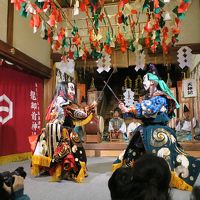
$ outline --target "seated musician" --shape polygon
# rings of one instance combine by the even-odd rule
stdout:
[[[113,117],[111,120],[110,118],[108,130],[111,136],[111,139],[122,139],[127,140],[128,138],[126,132],[126,125],[124,121],[120,116],[120,112],[118,108],[117,108],[114,110]]]

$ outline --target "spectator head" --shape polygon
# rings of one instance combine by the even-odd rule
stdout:
[[[117,108],[115,108],[113,114],[113,118],[117,118],[120,117],[120,110]]]
[[[122,199],[127,200],[170,200],[169,190],[169,186],[171,175],[168,164],[164,159],[151,154],[145,154],[135,162],[134,168],[121,168],[115,171],[111,177],[108,184],[111,194],[112,200]]]

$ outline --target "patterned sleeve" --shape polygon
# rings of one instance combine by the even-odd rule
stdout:
[[[144,117],[150,118],[151,117],[155,117],[158,112],[166,112],[167,110],[167,101],[165,97],[161,96],[156,96],[148,100],[144,100],[140,103],[137,103],[135,107],[136,113],[137,118]]]

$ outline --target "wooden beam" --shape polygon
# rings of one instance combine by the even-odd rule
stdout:
[[[24,70],[33,74],[37,76],[39,76],[43,78],[50,78],[51,76],[52,70],[51,68],[44,65],[20,51],[14,48],[10,45],[0,40],[0,57],[5,59],[19,66]]]
[[[8,5],[7,20],[7,43],[12,46],[13,44],[13,29],[14,13],[14,4],[10,2],[12,1],[8,1]]]

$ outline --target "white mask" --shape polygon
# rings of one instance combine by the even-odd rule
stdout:
[[[69,99],[73,101],[75,97],[75,85],[71,82],[69,82],[68,85],[68,94],[67,94]]]

